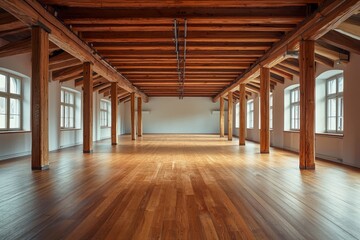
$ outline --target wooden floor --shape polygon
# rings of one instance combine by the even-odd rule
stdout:
[[[119,146],[111,146],[109,140],[95,144],[93,154],[82,154],[81,147],[68,148],[51,154],[51,170],[31,172],[29,158],[24,158],[0,162],[0,239],[184,239],[360,239],[360,171],[319,160],[315,171],[299,171],[298,166],[298,155],[273,149],[269,155],[259,155],[259,145],[248,142],[246,147],[239,147],[237,139],[232,142],[210,135],[146,135],[141,139],[131,142],[129,136],[121,136]]]

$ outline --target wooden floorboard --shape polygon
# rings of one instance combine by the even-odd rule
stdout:
[[[265,239],[360,239],[360,170],[324,161],[317,161],[316,170],[299,171],[298,166],[298,155],[272,148],[269,155],[259,155],[259,145],[248,141],[246,146],[238,146],[237,140],[232,141],[213,135],[146,135],[132,142],[129,136],[120,136],[119,146],[111,146],[110,139],[96,143],[92,154],[83,154],[81,146],[61,150],[50,154],[50,171],[31,171],[30,157],[26,157],[0,162],[0,239]]]

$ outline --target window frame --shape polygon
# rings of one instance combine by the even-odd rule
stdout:
[[[272,130],[273,130],[273,95],[274,94],[270,93],[269,100],[269,129]]]
[[[101,128],[111,128],[111,102],[107,100],[103,99],[100,99],[100,107],[99,105],[100,111],[99,110],[100,114],[99,120],[100,118],[100,124],[99,124]],[[106,124],[103,124],[102,119],[102,113],[104,113],[106,117]],[[103,109],[101,103],[105,103],[106,105],[106,109]]]
[[[247,129],[254,129],[254,122],[255,124],[254,117],[254,100],[252,99],[247,101]],[[252,123],[250,127],[249,124],[250,126],[249,121],[250,123],[249,119],[250,115],[252,119],[251,123]],[[252,107],[251,109],[249,105],[252,105]]]
[[[239,128],[240,126],[240,119],[239,115],[240,109],[240,104],[239,102],[235,104],[235,128]]]
[[[343,73],[341,73],[330,77],[326,79],[325,84],[325,113],[325,131],[326,133],[335,134],[343,134],[344,130],[343,131],[344,125],[344,115],[342,115],[343,127],[341,131],[337,129],[338,125],[339,115],[339,105],[338,101],[341,97],[342,98],[344,103],[344,96],[343,94],[344,90],[344,86],[342,92],[339,92],[339,79],[342,78],[343,80],[343,87],[344,85],[344,77]],[[336,130],[329,130],[329,125],[328,120],[330,116],[329,115],[329,111],[328,106],[329,108],[329,103],[328,103],[330,99],[335,99],[336,105],[336,113],[335,120],[336,118],[335,125]],[[336,89],[335,93],[328,94],[329,86],[328,82],[335,80]],[[342,105],[343,109],[342,109],[344,112],[344,104]]]
[[[293,131],[300,131],[300,90],[300,86],[298,86],[290,90],[290,105],[289,103],[290,109],[290,130]],[[298,118],[294,118],[292,109],[294,108],[292,107],[298,107],[299,111],[298,114]],[[293,103],[292,98],[293,92],[297,92],[296,91],[298,92],[298,97],[299,95],[298,101],[294,102]],[[295,122],[292,122],[296,119],[298,119],[299,121],[299,128],[292,127],[295,125]]]
[[[18,75],[3,71],[0,71],[0,74],[5,76],[6,78],[6,92],[1,92],[0,90],[0,97],[2,97],[6,99],[6,127],[4,128],[0,128],[0,132],[23,131],[23,103],[24,95],[23,97],[24,92],[23,89],[24,81],[23,77],[18,76]],[[19,122],[19,128],[10,128],[10,99],[15,99],[20,101]],[[19,94],[11,93],[10,92],[10,79],[13,78],[20,80],[20,92]]]
[[[76,129],[76,96],[77,92],[73,90],[63,87],[61,87],[60,98],[60,129],[63,130]],[[66,127],[65,124],[65,107],[72,107],[73,111],[73,127]],[[73,104],[69,103],[63,102],[61,98],[61,92],[64,92],[64,98],[65,96],[65,92],[69,94],[73,95]],[[62,127],[61,122],[62,118],[64,118],[64,124]],[[63,110],[61,110],[61,107],[63,107]]]

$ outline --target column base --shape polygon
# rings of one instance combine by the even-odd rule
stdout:
[[[117,143],[112,143],[113,146],[119,144]]]
[[[49,170],[49,165],[45,165],[43,166],[35,166],[37,167],[32,166],[32,170]]]
[[[92,153],[94,151],[92,150],[83,150],[83,153]]]

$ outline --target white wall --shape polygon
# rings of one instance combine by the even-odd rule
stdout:
[[[66,147],[82,144],[83,139],[82,122],[82,92],[81,87],[74,87],[74,81],[62,83],[50,80],[49,85],[49,150],[51,151]],[[28,155],[31,153],[31,136],[30,127],[31,109],[30,105],[31,71],[31,54],[23,54],[4,58],[0,58],[0,70],[8,71],[21,75],[24,79],[23,123],[25,132],[9,133],[0,132],[0,160],[21,156]],[[60,94],[61,86],[78,91],[79,93],[76,99],[78,114],[76,117],[76,129],[66,130],[60,130]],[[111,134],[110,128],[100,128],[100,124],[98,120],[100,114],[99,101],[103,96],[95,92],[93,96],[94,111],[93,116],[94,121],[93,138],[94,141],[110,138]],[[119,129],[124,129],[124,119],[119,116]],[[0,46],[6,43],[0,39]],[[119,106],[119,115],[123,112]]]
[[[181,100],[176,97],[155,97],[150,99],[149,103],[143,103],[143,133],[202,133],[206,134],[215,133],[219,133],[219,102],[213,103],[211,98],[201,97],[186,97]],[[130,104],[128,101],[125,105],[125,129],[125,133],[130,133]],[[225,118],[225,123],[227,122],[227,118]]]
[[[359,100],[360,84],[359,77],[360,56],[352,53],[350,63],[337,65],[333,68],[339,70],[344,70],[344,131],[343,136],[320,134],[325,128],[325,118],[322,116],[326,113],[324,109],[325,105],[323,102],[319,102],[316,107],[317,109],[316,129],[319,134],[316,134],[316,156],[330,161],[341,162],[347,165],[360,167],[360,113],[358,104]],[[299,150],[299,132],[286,131],[284,103],[284,90],[289,86],[300,83],[296,76],[293,81],[286,80],[285,84],[278,84],[273,92],[273,130],[271,130],[271,145],[273,146],[298,152]],[[252,98],[254,98],[255,104],[254,116],[255,125],[254,129],[247,129],[247,139],[258,142],[259,140],[259,103],[258,105],[259,96],[253,94]],[[317,64],[316,77],[327,71],[332,69],[323,65]],[[318,85],[322,80],[317,77],[317,85],[316,94],[318,99],[324,88]],[[233,133],[238,137],[238,129],[236,128]]]

